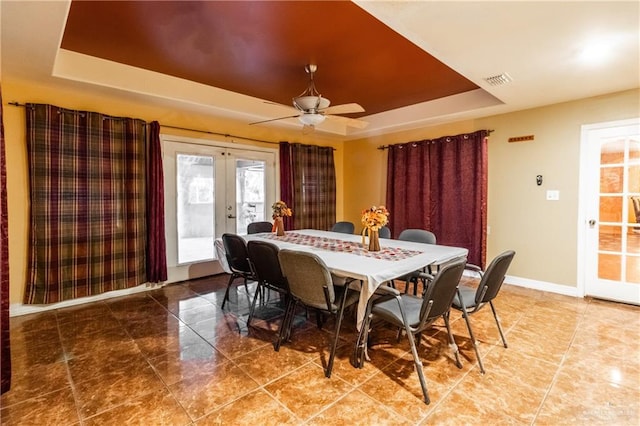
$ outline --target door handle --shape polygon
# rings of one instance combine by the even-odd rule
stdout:
[[[596,225],[596,220],[592,219],[588,221],[589,226],[592,228]]]
[[[235,218],[237,217],[231,214],[227,214],[229,215],[226,217],[231,218]]]

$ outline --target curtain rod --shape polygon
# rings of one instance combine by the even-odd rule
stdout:
[[[396,145],[401,145],[405,143],[410,143],[411,142],[404,142],[404,143],[400,143],[394,144],[384,145],[378,146],[378,148],[376,149],[383,150],[384,150]],[[495,131],[492,129],[486,131],[490,134]]]
[[[276,142],[259,139],[253,138],[234,135],[226,133],[215,132],[211,131],[195,129],[175,126],[160,124],[161,127],[194,132],[209,134],[218,136],[222,136],[226,138],[247,140],[250,141],[279,145],[279,142]],[[18,102],[8,102],[8,105],[19,107],[26,107],[26,104],[22,104]]]
[[[265,143],[279,145],[279,142],[276,142],[259,139],[247,137],[240,136],[224,133],[195,129],[175,126],[160,124],[161,127],[169,128],[173,129],[189,131],[214,135],[218,136],[222,136],[226,138],[247,140],[250,141]]]

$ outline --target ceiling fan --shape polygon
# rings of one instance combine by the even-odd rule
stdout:
[[[292,118],[297,118],[303,125],[313,127],[321,123],[327,118],[335,121],[339,121],[349,126],[359,128],[365,128],[369,123],[362,120],[339,116],[334,114],[343,114],[364,112],[364,108],[356,103],[343,104],[330,107],[330,100],[321,96],[315,87],[314,78],[314,74],[317,69],[317,65],[313,64],[307,64],[304,69],[309,75],[309,83],[306,89],[298,96],[293,98],[293,106],[298,112],[293,115],[250,123],[251,125]]]

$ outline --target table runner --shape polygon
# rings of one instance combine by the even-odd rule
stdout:
[[[348,241],[332,238],[309,235],[293,232],[288,232],[283,236],[278,236],[274,234],[268,233],[261,234],[260,237],[293,244],[304,245],[329,251],[350,253],[355,255],[371,257],[377,259],[396,261],[419,255],[419,251],[412,250],[394,247],[381,247],[381,251],[370,251],[358,242]]]

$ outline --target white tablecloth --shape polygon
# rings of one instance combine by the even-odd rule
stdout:
[[[271,238],[265,238],[264,234],[252,234],[244,236],[245,240],[263,240],[273,243],[282,249],[284,248],[314,253],[323,260],[333,274],[357,279],[363,281],[358,308],[357,323],[359,328],[364,318],[367,302],[379,285],[429,265],[444,263],[451,260],[468,256],[468,250],[464,248],[419,243],[389,239],[380,239],[380,247],[395,247],[415,251],[419,254],[401,259],[388,260],[338,251],[330,251],[308,245],[294,244]],[[307,229],[291,231],[299,234],[336,239],[346,241],[361,242],[362,236],[324,231]],[[224,253],[224,248],[220,239],[215,242],[216,253],[223,268],[230,273]]]

